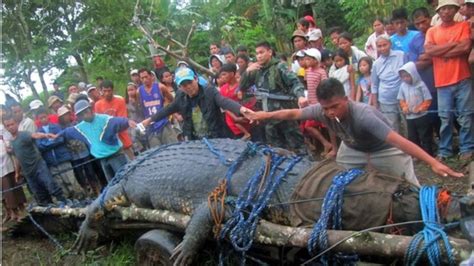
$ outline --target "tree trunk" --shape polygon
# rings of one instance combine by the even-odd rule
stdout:
[[[49,94],[47,85],[44,79],[44,72],[42,68],[38,66],[35,68],[37,69],[41,84],[43,89],[45,101],[47,101],[49,97]]]
[[[85,69],[84,62],[82,59],[81,55],[77,53],[76,53],[72,55],[75,59],[78,65],[80,74],[81,76],[81,81],[86,82],[84,83],[89,83],[88,81],[88,77],[87,73]]]
[[[29,72],[29,73],[24,75],[25,79],[25,83],[29,86],[32,93],[35,98],[41,100],[41,99],[35,87],[34,88],[34,84],[31,79],[31,75],[32,73],[30,69]]]
[[[333,251],[352,253],[356,253],[360,255],[390,257],[396,257],[403,258],[410,242],[412,237],[369,232],[362,233],[351,231],[346,231],[328,230],[328,236],[329,246],[342,242],[334,247]],[[190,216],[164,210],[158,210],[138,208],[132,205],[131,207],[127,207],[113,206],[112,216],[121,218],[121,220],[127,223],[122,226],[115,222],[113,228],[122,229],[142,228],[145,222],[168,225],[178,231],[184,231],[190,220]],[[289,246],[306,248],[312,229],[308,228],[283,226],[269,222],[261,219],[255,234],[255,241],[260,244],[280,246]],[[468,258],[472,250],[468,241],[463,239],[450,238],[450,243],[453,249],[453,253],[457,264]],[[68,209],[56,208],[34,207],[30,212],[38,212],[42,213],[48,211],[54,215],[61,215],[83,217],[85,209]],[[447,260],[447,255],[442,257]]]

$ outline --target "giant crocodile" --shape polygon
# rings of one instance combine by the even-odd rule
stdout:
[[[106,226],[103,217],[106,210],[105,206],[113,204],[128,206],[132,203],[138,207],[167,210],[192,216],[181,244],[175,249],[174,258],[177,264],[189,264],[205,239],[209,237],[213,226],[207,201],[208,193],[212,191],[226,175],[230,165],[242,156],[242,152],[248,152],[251,143],[238,140],[220,139],[208,140],[208,145],[202,141],[183,142],[153,149],[144,153],[117,173],[115,180],[87,209],[86,218],[81,226],[79,235],[74,246],[75,251],[83,251],[94,246],[101,232]],[[400,222],[404,220],[419,220],[421,216],[416,204],[412,202],[403,202],[402,198],[418,201],[417,196],[401,178],[390,177],[372,178],[371,185],[360,185],[368,181],[367,174],[358,178],[346,187],[346,193],[360,193],[359,198],[378,196],[378,200],[372,201],[368,200],[365,204],[355,204],[356,200],[345,200],[343,208],[343,228],[349,230],[359,230],[384,224],[385,220],[367,218],[370,217],[386,217],[389,210],[393,209],[393,216]],[[341,170],[327,172],[329,176],[320,176],[314,170],[319,163],[302,158],[287,174],[271,198],[269,204],[263,213],[262,218],[278,224],[296,226],[311,226],[321,213],[312,206],[296,209],[290,204],[280,204],[299,198],[295,196],[302,189],[319,182],[322,186],[313,191],[313,197],[323,197],[331,181],[331,176]],[[228,196],[238,196],[240,191],[266,160],[266,156],[261,153],[258,147],[256,153],[248,155],[232,176]],[[291,160],[287,159],[279,167],[279,173],[288,166]],[[292,158],[288,151],[278,150],[282,155]],[[363,194],[364,190],[370,190],[373,194]],[[395,197],[396,193],[402,197]]]

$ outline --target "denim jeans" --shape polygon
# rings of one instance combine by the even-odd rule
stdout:
[[[128,161],[126,156],[120,151],[108,157],[104,158],[101,159],[100,162],[107,181],[110,181],[115,175],[119,169],[125,165]]]
[[[450,86],[442,87],[438,88],[437,92],[438,96],[438,102],[439,116],[441,120],[440,135],[439,148],[438,155],[445,157],[453,156],[452,139],[453,141],[453,123],[455,115],[460,126],[459,134],[460,154],[466,153],[474,151],[474,125],[473,121],[474,117],[474,94],[470,78]]]
[[[26,176],[27,183],[35,199],[39,205],[46,205],[52,202],[51,196],[53,196],[59,201],[63,201],[65,200],[63,192],[60,186],[56,182],[53,178],[44,160],[40,160],[38,164],[36,172],[30,176]]]

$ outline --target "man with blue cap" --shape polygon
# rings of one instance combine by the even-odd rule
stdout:
[[[107,180],[109,181],[121,167],[127,163],[127,159],[122,150],[122,143],[118,137],[118,133],[130,127],[134,128],[137,124],[133,121],[122,117],[114,117],[103,114],[94,114],[88,101],[83,99],[77,101],[74,105],[75,114],[80,122],[74,126],[66,128],[57,135],[62,135],[66,138],[75,139],[79,140],[85,143],[94,157],[99,159]]]
[[[220,109],[228,110],[237,115],[251,111],[238,103],[222,96],[216,88],[211,85],[207,87],[202,86],[198,81],[198,77],[192,69],[185,67],[179,67],[175,74],[175,81],[179,88],[175,99],[172,103],[138,125],[139,128],[148,126],[153,122],[158,121],[174,113],[179,113],[184,117],[183,134],[187,140],[192,140],[204,138],[220,138],[229,137],[230,133],[225,123],[224,116]]]

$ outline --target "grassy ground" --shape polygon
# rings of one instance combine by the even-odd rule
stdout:
[[[47,239],[34,237],[11,238],[2,234],[2,265],[12,266],[21,265],[136,265],[136,257],[133,247],[135,239],[133,237],[117,242],[112,242],[84,255],[70,255],[57,249],[54,244]],[[446,188],[455,193],[463,194],[467,191],[468,177],[456,179],[450,178],[442,178],[435,176],[425,164],[421,163],[416,163],[415,167],[417,175],[422,184],[435,184]],[[67,249],[71,247],[75,238],[75,232],[56,236],[61,244]],[[467,171],[466,164],[454,159],[447,162],[451,167],[459,171]],[[209,249],[202,252],[206,257],[213,257],[217,255],[210,247]],[[215,260],[204,260],[198,265],[215,265]]]

